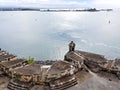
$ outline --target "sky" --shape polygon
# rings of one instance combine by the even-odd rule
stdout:
[[[0,6],[10,6],[17,7],[15,6],[28,7],[59,7],[57,6],[66,7],[64,6],[69,7],[88,7],[103,8],[120,8],[120,0],[0,0]]]

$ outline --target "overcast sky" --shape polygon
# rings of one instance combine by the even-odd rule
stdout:
[[[105,8],[120,8],[120,0],[0,0],[0,6],[25,6],[36,7],[40,7],[55,6],[53,7],[62,6],[70,6],[68,7],[72,6],[70,7],[76,7],[74,6],[79,7],[90,7]]]

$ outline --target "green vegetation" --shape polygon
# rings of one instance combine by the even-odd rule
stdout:
[[[34,64],[35,63],[34,58],[29,57],[28,60],[28,64]]]

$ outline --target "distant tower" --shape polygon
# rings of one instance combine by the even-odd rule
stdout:
[[[74,51],[75,51],[75,44],[72,40],[69,44],[69,52]]]

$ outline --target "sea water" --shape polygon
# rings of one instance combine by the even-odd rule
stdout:
[[[76,49],[79,50],[87,51],[104,55],[107,57],[118,58],[120,57],[120,19],[119,21],[120,16],[120,12],[116,11],[104,12],[106,11],[96,12],[50,12],[30,11],[0,11],[0,48],[1,48],[8,51],[13,54],[16,54],[18,57],[27,58],[30,56],[35,58],[37,60],[58,60],[63,59],[66,52],[68,52],[68,43],[73,40],[76,44]]]

